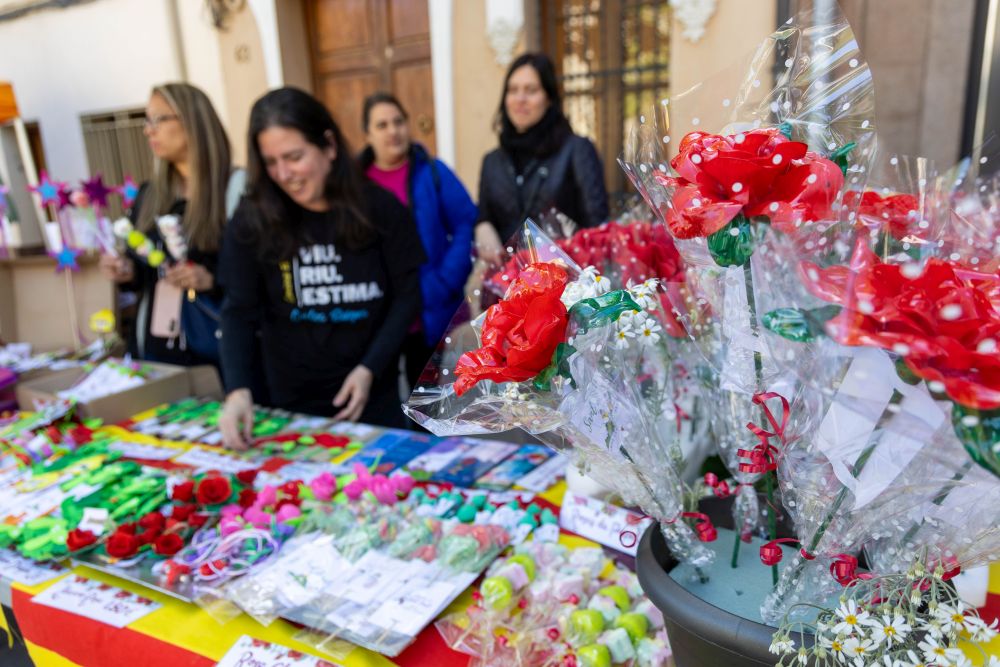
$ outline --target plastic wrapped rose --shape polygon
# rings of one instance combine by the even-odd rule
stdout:
[[[458,360],[455,371],[459,377],[454,386],[455,392],[459,396],[487,378],[496,382],[521,382],[532,378],[549,364],[558,344],[564,341],[567,322],[567,309],[560,299],[568,279],[566,271],[558,265],[549,263],[537,263],[528,266],[511,285],[504,300],[490,307],[486,312],[481,331],[481,348],[464,353]]]
[[[811,262],[803,262],[801,268],[807,287],[815,296],[843,307],[842,311],[827,323],[826,330],[840,344],[878,347],[899,354],[913,375],[932,383],[938,383],[955,403],[977,410],[1000,409],[1000,356],[996,353],[1000,334],[1000,275],[978,272],[938,258],[930,258],[924,267],[883,263],[863,242],[857,246],[849,266],[837,266],[821,269]]]
[[[920,203],[915,195],[902,193],[883,196],[871,190],[861,193],[849,190],[844,196],[844,206],[857,212],[856,219],[858,224],[876,230],[887,229],[893,238],[901,241],[908,235],[911,225],[917,220],[920,209]]]
[[[665,214],[665,221],[673,235],[680,239],[707,237],[719,232],[737,217],[766,216],[774,227],[785,232],[793,232],[801,224],[826,218],[843,185],[843,173],[837,164],[810,151],[805,143],[792,141],[778,128],[762,128],[727,136],[692,131],[683,138],[678,154],[669,162],[677,175],[656,174],[657,180],[673,192],[672,203]]]

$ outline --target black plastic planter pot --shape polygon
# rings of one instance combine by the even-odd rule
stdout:
[[[678,564],[671,554],[657,524],[652,524],[642,536],[637,552],[636,569],[640,583],[645,593],[663,614],[676,667],[773,667],[779,658],[768,651],[775,628],[743,618],[711,604],[692,594],[671,578],[668,573]],[[708,514],[716,525],[732,525],[729,503],[710,502],[702,505],[701,510]]]

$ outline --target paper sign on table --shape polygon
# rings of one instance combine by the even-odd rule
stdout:
[[[217,664],[217,667],[333,667],[337,664],[276,644],[257,639],[244,635],[236,642]]]
[[[5,549],[0,551],[0,577],[9,581],[15,582],[29,586],[34,586],[57,577],[65,573],[65,568],[53,562],[39,563],[24,557],[13,551]]]
[[[70,575],[57,582],[41,593],[32,598],[32,602],[44,605],[89,618],[114,627],[122,628],[158,609],[161,605],[149,599],[111,585],[76,575]]]
[[[108,448],[121,453],[123,457],[137,459],[152,461],[160,461],[170,459],[177,455],[179,450],[173,448],[163,447],[139,443],[121,441],[109,443]]]
[[[525,476],[516,483],[522,488],[540,493],[552,487],[560,478],[565,476],[566,468],[569,461],[563,455],[557,454]]]
[[[559,523],[562,528],[621,552],[635,556],[639,539],[653,520],[638,513],[605,503],[599,500],[576,494],[566,493],[560,512]]]
[[[221,472],[234,474],[246,470],[257,468],[261,464],[250,461],[244,460],[219,452],[199,447],[193,447],[181,455],[172,460],[176,463],[188,465],[200,471],[217,470]]]

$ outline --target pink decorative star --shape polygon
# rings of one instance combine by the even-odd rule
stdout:
[[[39,195],[43,206],[51,204],[59,205],[58,191],[60,187],[65,187],[66,183],[60,183],[50,180],[47,172],[43,170],[41,176],[38,186],[29,186],[29,190]]]
[[[107,208],[107,198],[113,191],[104,184],[101,174],[97,173],[93,178],[82,182],[82,188],[93,206],[103,208]]]
[[[74,205],[71,199],[72,191],[66,184],[60,184],[57,195],[58,199],[57,208],[60,211],[68,207],[72,207]]]

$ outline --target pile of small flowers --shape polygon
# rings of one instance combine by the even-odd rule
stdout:
[[[844,665],[850,667],[971,667],[972,662],[958,645],[962,642],[977,645],[989,642],[997,635],[997,621],[988,624],[978,616],[976,610],[959,599],[955,590],[947,581],[954,574],[939,565],[930,572],[919,562],[904,573],[855,580],[846,590],[835,609],[821,607],[814,623],[786,621],[774,635],[770,651],[779,657],[776,664],[780,667],[798,665]],[[1000,659],[992,655],[983,664],[989,667],[1000,667]],[[810,633],[815,639],[810,645],[804,640]]]

